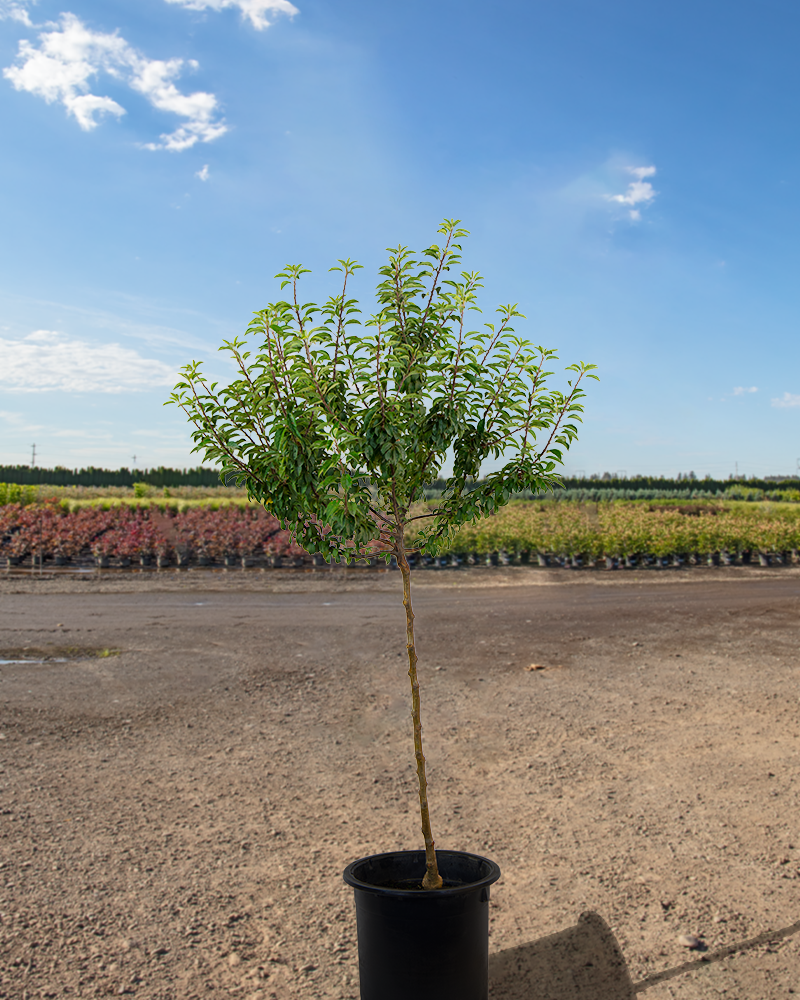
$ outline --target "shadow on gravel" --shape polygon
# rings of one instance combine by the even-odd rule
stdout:
[[[800,921],[784,929],[766,932],[755,938],[719,949],[698,959],[648,977],[637,984],[633,984],[619,945],[605,921],[595,912],[581,914],[577,925],[522,946],[490,955],[489,964],[490,997],[494,1000],[634,1000],[636,995],[657,984],[758,945],[776,941],[800,931]]]
[[[490,997],[494,1000],[634,1000],[634,989],[623,955],[613,934],[603,919],[596,913],[588,912],[581,915],[577,925],[527,944],[491,955],[489,961]]]

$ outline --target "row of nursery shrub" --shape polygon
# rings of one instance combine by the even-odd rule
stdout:
[[[631,489],[625,488],[575,488],[569,487],[536,497],[529,493],[518,494],[518,498],[538,501],[571,502],[648,501],[659,501],[666,500],[678,502],[705,501],[742,501],[753,502],[766,501],[800,503],[800,491],[796,489],[779,489],[767,490],[741,485],[735,485],[723,490],[707,490],[700,488],[680,490],[668,490],[652,488]]]
[[[179,508],[186,503],[217,505],[228,503],[247,503],[246,492],[242,489],[221,486],[209,487],[182,486],[171,488],[156,489],[145,484],[136,484],[132,487],[66,487],[43,485],[24,485],[0,482],[0,507],[9,504],[20,504],[24,505],[56,501],[72,509],[84,505],[99,505],[108,508],[116,504],[143,505],[154,504],[162,508],[167,507]]]
[[[241,488],[220,486],[193,486],[157,487],[140,481],[129,486],[92,487],[88,486],[27,485],[0,482],[0,506],[10,503],[26,504],[51,500],[68,501],[72,504],[87,502],[106,504],[117,502],[139,504],[143,499],[163,505],[163,501],[188,500],[213,503],[228,500],[246,503],[246,492]],[[725,489],[710,490],[701,488],[667,489],[653,487],[643,488],[576,487],[572,486],[535,497],[529,493],[518,494],[517,499],[535,500],[539,502],[579,503],[621,501],[662,501],[685,502],[708,501],[747,501],[800,502],[800,490],[789,488],[767,490],[742,484],[735,484]],[[437,499],[441,494],[442,490],[432,487],[425,491],[427,499]]]
[[[602,557],[609,559],[675,558],[690,560],[719,553],[726,562],[744,553],[783,555],[800,549],[800,508],[741,505],[728,506],[656,507],[633,503],[553,504],[518,501],[479,523],[462,526],[448,546],[448,553],[474,563],[476,556],[502,553],[504,559],[519,556],[577,560],[586,563]],[[23,505],[17,502],[0,507],[0,557],[12,566],[29,557],[62,564],[83,559],[96,559],[100,564],[159,563],[233,563],[255,559],[299,561],[307,557],[275,519],[260,506],[233,502],[217,506],[177,501],[171,506],[163,502],[146,504],[80,505],[71,510],[66,504]]]
[[[19,504],[24,505],[35,503],[37,499],[37,487],[34,486],[0,482],[0,506],[4,506],[8,504]]]
[[[738,500],[752,502],[764,501],[785,502],[800,502],[800,490],[793,488],[776,488],[767,490],[745,484],[735,484],[725,488],[713,489],[698,488],[668,489],[653,487],[640,488],[587,486],[583,487],[570,486],[535,496],[527,491],[515,495],[516,499],[535,500],[539,502],[567,502],[652,501],[668,500],[677,502],[704,501],[723,501]],[[424,491],[427,499],[436,499],[442,495],[442,490],[432,486]]]
[[[0,508],[0,557],[9,565],[18,564],[30,556],[34,561],[51,560],[56,566],[89,558],[101,565],[128,565],[133,562],[164,565],[174,561],[181,565],[194,561],[200,564],[222,563],[230,565],[248,559],[269,558],[272,562],[302,558],[305,554],[280,527],[278,521],[261,507],[234,505],[219,509],[192,507],[181,510],[119,505],[106,509],[99,506],[85,506],[72,511],[58,504],[31,506],[13,504]]]
[[[678,556],[686,559],[697,554],[782,553],[800,549],[800,510],[787,505],[779,507],[736,505],[724,508],[697,504],[690,508],[656,508],[634,503],[603,503],[594,505],[529,503],[520,501],[512,503],[495,515],[475,524],[461,526],[448,548],[451,553],[491,552],[528,553],[559,557],[622,558],[643,555],[658,557]]]

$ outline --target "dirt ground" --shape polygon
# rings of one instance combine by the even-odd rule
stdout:
[[[419,846],[399,573],[348,572],[188,573],[0,577],[0,660],[42,653],[66,660],[0,666],[0,997],[10,1000],[131,994],[142,1000],[305,1000],[359,996],[354,908],[340,874],[349,861],[367,854]],[[506,959],[522,947],[575,924],[583,910],[599,912],[615,932],[634,982],[800,920],[800,569],[727,568],[653,572],[550,571],[511,567],[415,572],[414,591],[433,827],[438,847],[485,853],[503,869],[491,901],[492,997],[515,997]],[[715,960],[646,989],[648,1000],[775,1000],[800,993],[800,932]],[[678,943],[682,933],[700,937],[705,954]],[[532,987],[529,1000],[552,1000]]]

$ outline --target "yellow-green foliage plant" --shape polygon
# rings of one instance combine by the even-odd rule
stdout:
[[[658,557],[726,554],[733,556],[744,552],[783,553],[800,549],[800,509],[791,504],[743,503],[725,504],[693,504],[687,512],[674,508],[653,508],[647,504],[623,501],[608,501],[595,504],[567,503],[559,504],[516,501],[483,522],[462,526],[449,544],[448,551],[488,553],[504,549],[509,552],[527,552],[532,555],[567,557],[583,556],[590,560],[601,555],[616,559],[650,555]]]
[[[28,505],[36,502],[37,498],[37,486],[21,485],[13,483],[0,483],[0,506],[4,506],[8,504],[15,504]]]

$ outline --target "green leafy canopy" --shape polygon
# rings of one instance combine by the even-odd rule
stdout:
[[[482,279],[478,272],[457,272],[466,233],[457,220],[445,220],[438,231],[444,239],[417,256],[404,246],[391,251],[377,287],[377,312],[364,322],[357,301],[348,297],[348,283],[360,265],[348,258],[330,270],[342,274],[341,292],[321,306],[298,299],[303,266],[293,264],[276,276],[292,295],[255,313],[244,337],[223,343],[238,368],[236,380],[224,387],[208,383],[197,361],[185,366],[169,402],[183,407],[193,425],[194,450],[221,467],[221,479],[246,486],[250,498],[267,506],[307,551],[345,560],[395,552],[409,521],[421,521],[414,547],[431,555],[440,550],[459,526],[495,512],[520,490],[549,490],[561,483],[557,470],[576,435],[583,408],[581,382],[597,366],[579,363],[568,366],[567,393],[546,387],[556,353],[517,337],[511,322],[524,318],[514,304],[498,307],[499,321],[468,329]],[[453,467],[441,497],[430,510],[412,517],[409,512],[450,455]],[[483,462],[505,458],[503,467],[476,484]]]

